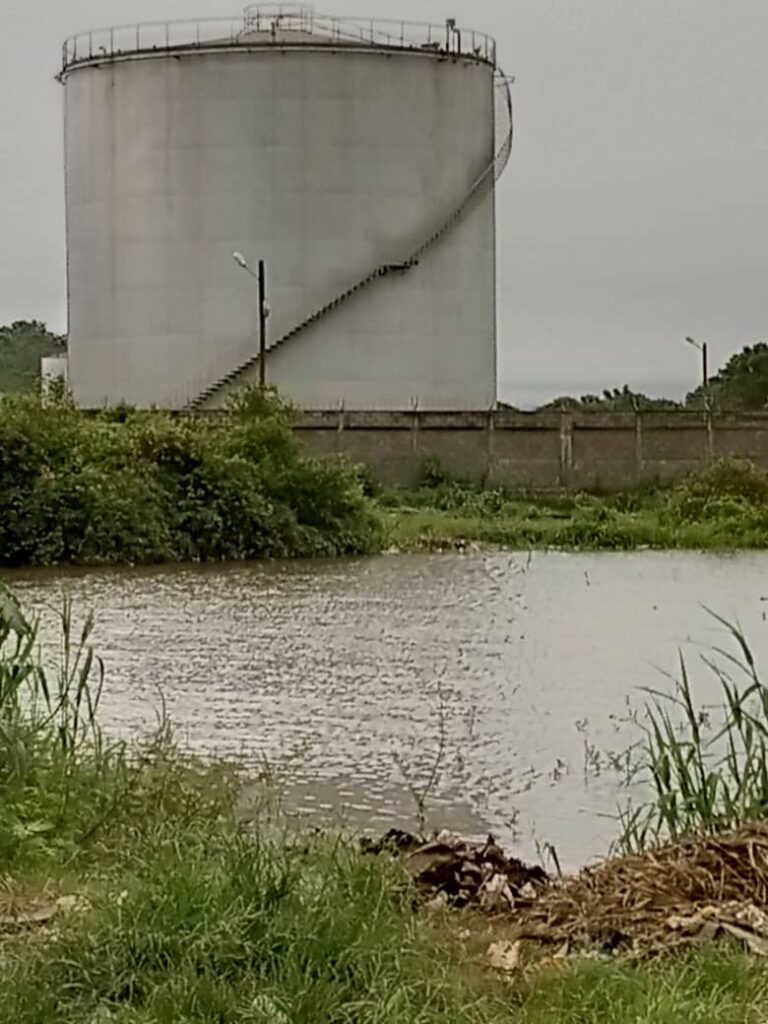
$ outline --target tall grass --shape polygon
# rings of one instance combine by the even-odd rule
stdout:
[[[74,629],[71,604],[67,601],[60,616],[61,648],[58,669],[51,675],[37,657],[38,637],[37,626],[27,621],[10,591],[0,589],[0,814],[0,863],[8,864],[22,856],[29,859],[43,846],[59,846],[64,837],[71,837],[69,824],[73,802],[98,814],[102,804],[104,771],[109,770],[110,788],[122,765],[121,750],[106,748],[95,719],[104,671],[88,643],[93,621],[87,617],[78,633]]]
[[[35,865],[72,863],[98,852],[106,842],[117,859],[129,853],[132,842],[165,816],[171,824],[206,817],[207,800],[216,799],[224,806],[234,798],[231,770],[197,766],[175,749],[168,724],[161,722],[157,732],[133,747],[105,736],[98,722],[98,710],[103,688],[103,665],[91,646],[93,619],[89,614],[78,626],[69,600],[58,615],[58,653],[52,669],[40,651],[39,623],[29,620],[11,593],[0,582],[0,872]],[[146,804],[153,806],[153,816],[146,816]]]
[[[350,847],[315,840],[299,847],[222,832],[195,839],[187,835],[144,854],[122,892],[93,900],[92,910],[74,918],[48,943],[43,956],[14,958],[0,979],[0,999],[9,1019],[24,1024],[92,1020],[99,1009],[110,1020],[138,1022],[293,1022],[300,1024],[347,1021],[362,1024],[430,1024],[450,1020],[471,1024],[498,1019],[499,1002],[479,979],[458,975],[450,951],[432,939],[411,910],[409,886],[391,864],[362,857]]]
[[[760,678],[752,651],[741,629],[714,614],[714,618],[726,628],[734,649],[715,648],[714,656],[702,659],[715,677],[721,697],[720,706],[710,709],[696,700],[687,661],[680,655],[680,673],[673,695],[651,690],[641,767],[654,793],[647,805],[624,811],[619,848],[636,851],[664,839],[673,840],[730,829],[750,820],[765,818],[768,813],[768,689]]]

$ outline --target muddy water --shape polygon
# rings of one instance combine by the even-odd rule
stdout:
[[[630,555],[504,554],[398,556],[346,561],[181,568],[9,574],[26,601],[44,611],[58,606],[64,592],[75,596],[78,609],[94,608],[97,618],[95,641],[106,662],[105,724],[114,731],[133,732],[152,727],[161,691],[178,733],[199,752],[236,753],[254,763],[265,758],[280,770],[291,809],[360,826],[414,822],[414,792],[427,783],[439,750],[439,768],[425,807],[433,821],[472,833],[491,830],[529,854],[537,842],[553,842],[565,864],[574,865],[603,851],[616,832],[615,809],[627,796],[622,773],[608,757],[638,737],[631,713],[643,706],[642,686],[668,687],[681,646],[693,662],[696,684],[711,693],[709,675],[698,656],[724,640],[724,630],[703,610],[704,605],[741,622],[759,658],[768,653],[768,556],[639,553]]]

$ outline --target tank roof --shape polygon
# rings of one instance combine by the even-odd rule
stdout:
[[[68,38],[63,45],[62,75],[78,66],[141,56],[149,57],[182,51],[208,51],[218,49],[285,47],[300,47],[364,48],[415,51],[466,58],[496,65],[496,45],[493,38],[482,32],[457,26],[454,19],[447,19],[443,25],[382,19],[339,18],[323,14],[308,6],[297,4],[258,4],[247,6],[240,17],[141,23],[87,31]]]

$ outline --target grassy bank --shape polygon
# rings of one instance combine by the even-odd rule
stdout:
[[[517,494],[455,482],[431,468],[422,486],[410,491],[382,492],[345,459],[308,457],[292,430],[293,412],[274,395],[248,389],[237,396],[228,412],[216,417],[175,416],[162,412],[112,408],[95,415],[82,413],[63,395],[44,402],[31,392],[0,398],[0,566],[75,564],[126,564],[370,553],[386,547],[404,551],[459,549],[475,544],[516,549],[631,550],[640,548],[717,550],[758,549],[768,546],[768,474],[747,463],[726,459],[672,487],[617,495]]]
[[[246,390],[222,417],[174,417],[166,413],[111,409],[97,415],[82,414],[64,397],[44,403],[32,393],[0,399],[0,565],[135,563],[342,554],[376,550],[380,542],[380,523],[351,466],[339,459],[319,460],[306,457],[292,431],[292,412],[274,396]]]
[[[747,462],[725,459],[671,487],[608,495],[568,494],[521,495],[460,483],[431,472],[419,489],[384,493],[379,500],[384,512],[389,545],[405,551],[462,548],[472,543],[520,550],[546,548],[593,551],[597,550],[674,549],[719,550],[758,549],[768,547],[768,474]]]
[[[760,1021],[768,992],[768,969],[729,946],[713,945],[644,962],[580,960],[530,968],[507,981],[485,967],[484,951],[506,926],[466,912],[416,910],[411,882],[394,860],[362,856],[354,842],[285,831],[267,806],[249,809],[247,826],[237,813],[243,786],[236,765],[202,763],[182,753],[165,726],[138,746],[112,741],[98,727],[100,667],[89,646],[89,624],[76,629],[69,608],[62,614],[62,662],[47,672],[38,661],[36,632],[5,592],[0,599],[0,1019],[19,1024],[179,1024],[444,1024],[599,1024]]]

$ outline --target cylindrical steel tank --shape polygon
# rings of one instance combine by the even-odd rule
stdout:
[[[265,260],[268,305],[265,379],[303,408],[438,409],[488,408],[496,399],[494,182],[508,155],[512,119],[495,140],[495,94],[500,79],[491,38],[455,27],[325,18],[309,8],[250,7],[240,19],[144,25],[86,33],[66,41],[63,62],[69,316],[69,379],[75,398],[85,408],[122,401],[141,406],[213,408],[224,403],[232,387],[258,378],[259,330],[256,281],[247,273]]]

